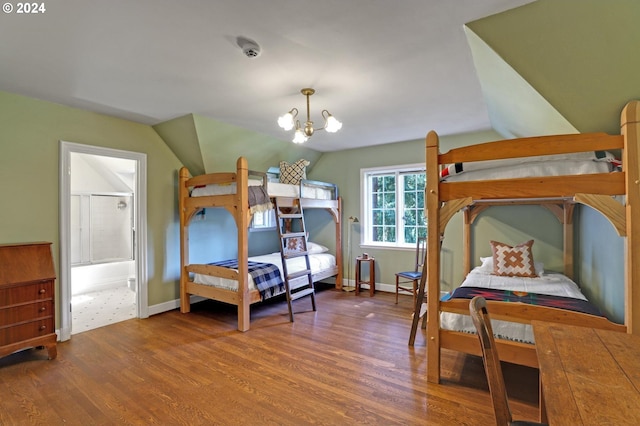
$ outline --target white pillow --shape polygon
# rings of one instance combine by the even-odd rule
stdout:
[[[481,265],[476,269],[480,272],[488,274],[492,274],[494,269],[493,266],[493,257],[480,257]],[[543,262],[534,262],[534,266],[536,275],[540,276],[544,274],[544,266]]]
[[[307,244],[307,249],[310,254],[318,254],[322,253],[327,252],[330,250],[328,248],[322,245],[308,241]]]

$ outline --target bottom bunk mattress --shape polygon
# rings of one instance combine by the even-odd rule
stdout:
[[[588,313],[594,315],[601,315],[600,311],[593,305],[588,302],[576,283],[563,274],[555,273],[540,273],[538,277],[510,277],[494,275],[481,267],[477,267],[469,273],[459,288],[443,296],[441,300],[445,301],[454,298],[463,298],[470,299],[478,294],[489,300],[498,300],[506,302],[519,302],[542,305]],[[528,343],[534,343],[532,328],[529,324],[525,324],[491,319],[494,335],[498,338]],[[475,328],[470,316],[441,311],[440,320],[442,329],[475,333]]]
[[[249,263],[260,264],[274,265],[278,272],[277,276],[273,276],[273,271],[268,269],[265,285],[260,284],[261,278],[255,279],[251,272],[248,274],[249,290],[259,290],[263,300],[281,294],[285,292],[283,281],[284,274],[282,266],[281,254],[278,252],[272,254],[249,257]],[[214,276],[202,274],[195,274],[192,281],[199,284],[209,285],[230,290],[237,291],[239,283],[235,280]],[[336,259],[332,254],[326,253],[309,254],[309,260],[312,273],[316,274],[322,271],[332,269],[336,267]],[[291,274],[306,269],[305,257],[298,257],[287,261],[288,272]],[[234,260],[229,261],[219,262],[214,263],[220,265],[225,263],[226,268],[233,264]],[[264,275],[261,271],[256,273]]]

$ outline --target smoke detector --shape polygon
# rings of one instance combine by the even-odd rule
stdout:
[[[237,37],[237,45],[241,48],[244,55],[250,58],[255,58],[261,55],[261,49],[259,45],[255,41],[242,37]]]

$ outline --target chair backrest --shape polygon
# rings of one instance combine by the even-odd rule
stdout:
[[[507,394],[498,352],[495,342],[489,315],[487,308],[486,300],[483,297],[477,296],[470,301],[469,308],[471,316],[477,332],[482,350],[483,358],[489,389],[493,404],[497,425],[508,425],[512,420],[512,416],[509,408]]]
[[[426,253],[427,237],[418,237],[417,239],[416,248],[415,268],[415,272],[423,271],[421,270],[425,262],[426,257]]]

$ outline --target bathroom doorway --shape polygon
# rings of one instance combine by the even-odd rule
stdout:
[[[146,155],[142,154],[63,142],[61,146],[60,206],[61,226],[60,316],[61,322],[60,334],[61,340],[67,340],[71,335],[128,319],[148,317],[146,277],[146,215],[145,205],[146,171]]]

